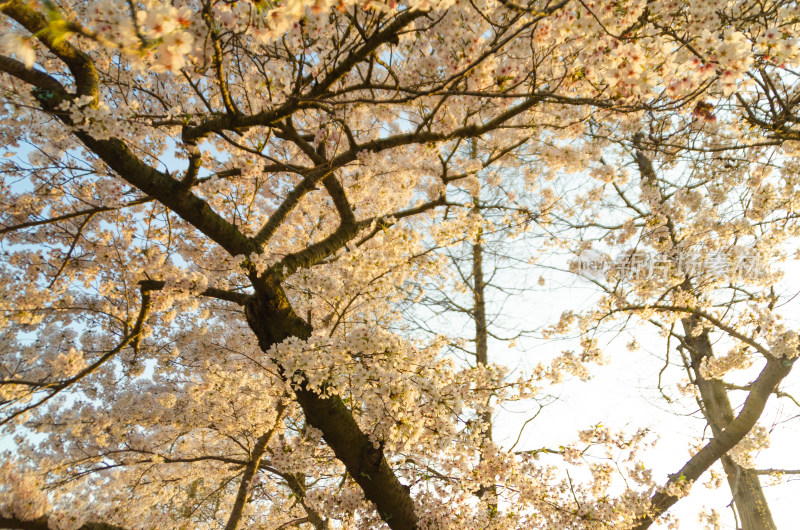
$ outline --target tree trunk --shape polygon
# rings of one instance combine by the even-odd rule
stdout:
[[[721,380],[704,378],[700,372],[702,358],[713,358],[713,348],[706,330],[696,336],[692,336],[692,329],[700,323],[694,319],[687,318],[682,321],[686,337],[685,341],[689,349],[692,370],[695,377],[695,382],[700,394],[702,411],[712,431],[713,437],[718,437],[734,418],[734,412],[728,397],[726,388]],[[742,530],[777,530],[763,492],[759,477],[754,470],[743,468],[735,463],[726,453],[721,459],[732,494],[737,513],[739,517]]]
[[[349,476],[359,484],[366,499],[374,503],[381,518],[394,530],[416,530],[418,520],[409,488],[399,481],[384,456],[382,448],[361,430],[351,412],[338,396],[325,397],[307,388],[306,381],[302,373],[285,373],[276,359],[284,381],[292,381],[296,399],[303,410],[307,424],[320,430],[325,441],[346,468]],[[311,327],[295,314],[279,283],[273,280],[252,276],[252,280],[257,292],[245,305],[245,314],[249,325],[258,339],[261,348],[265,353],[274,345],[291,336],[306,340],[311,334]]]
[[[483,268],[483,242],[479,234],[476,241],[472,247],[473,253],[473,297],[474,301],[473,318],[475,325],[476,360],[477,366],[484,366],[488,364],[488,330],[486,318],[485,287]],[[479,420],[483,427],[483,441],[492,441],[492,412],[484,412],[479,415]],[[497,489],[494,484],[487,487],[482,487],[478,492],[479,497],[489,494],[496,500]],[[497,504],[494,500],[488,503],[489,513],[492,518],[497,515]]]
[[[475,325],[476,357],[477,366],[485,366],[488,364],[488,329],[486,319],[485,292],[485,285],[483,271],[483,245],[482,241],[479,237],[477,242],[473,246],[473,287],[474,307],[473,318]],[[487,426],[484,431],[486,440],[492,440],[492,422],[491,413],[485,413],[481,415],[480,421]]]

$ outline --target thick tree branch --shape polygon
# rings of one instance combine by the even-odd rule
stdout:
[[[315,98],[325,93],[331,86],[348,73],[358,64],[366,59],[382,45],[389,42],[397,37],[398,32],[415,20],[426,15],[426,11],[420,9],[416,10],[407,10],[400,13],[386,26],[369,37],[359,49],[352,52],[325,76],[323,80],[313,87],[305,97]]]
[[[122,178],[130,184],[174,211],[182,218],[222,247],[232,255],[247,255],[257,251],[258,247],[234,226],[209,207],[205,201],[192,194],[188,186],[149,166],[132,153],[124,142],[116,138],[98,140],[84,130],[76,129],[73,134]],[[74,126],[69,116],[57,110],[58,105],[69,97],[61,85],[45,74],[31,76],[29,70],[19,68],[12,59],[0,63],[0,68],[24,81],[31,80],[41,84],[37,89],[45,88],[50,92],[37,94],[43,110],[57,117],[67,125]]]
[[[66,93],[61,84],[55,79],[49,75],[36,69],[28,68],[21,62],[5,56],[0,55],[0,71],[4,72],[19,79],[24,82],[41,90],[48,91],[55,93]]]
[[[770,396],[781,381],[790,373],[792,360],[772,357],[752,385],[752,389],[740,412],[719,435],[712,439],[676,473],[672,475],[668,483],[651,498],[651,511],[642,518],[642,522],[636,526],[636,530],[644,530],[650,527],[656,519],[678,501],[679,497],[670,494],[666,491],[670,484],[695,481],[718,460],[744,438],[760,417]]]
[[[248,255],[256,251],[256,246],[232,224],[223,218],[204,201],[191,193],[188,187],[170,176],[152,168],[136,157],[120,139],[97,140],[88,133],[76,130],[75,135],[121,177],[135,187],[159,201],[227,251],[232,255]]]
[[[271,239],[294,208],[306,194],[315,189],[316,184],[332,172],[331,168],[325,167],[316,167],[308,172],[303,178],[300,183],[293,188],[279,206],[272,214],[263,226],[253,238],[253,243],[260,248]]]
[[[14,19],[24,27],[50,50],[54,54],[66,64],[75,79],[78,96],[88,96],[96,102],[99,92],[98,84],[99,78],[95,65],[87,55],[70,44],[67,39],[60,38],[50,31],[47,19],[41,14],[19,0],[10,0],[0,4],[0,11]]]
[[[250,459],[244,469],[235,501],[228,520],[224,530],[236,530],[241,522],[241,517],[245,506],[248,500],[256,474],[259,469],[260,463],[270,441],[281,421],[285,406],[278,405],[274,427],[258,438],[250,454]]]
[[[235,303],[243,307],[251,295],[217,288],[209,288],[198,294],[204,296],[214,298]],[[166,281],[152,280],[143,280],[139,282],[139,284],[143,291],[154,291],[163,289],[166,284]]]

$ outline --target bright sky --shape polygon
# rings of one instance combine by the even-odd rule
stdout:
[[[665,483],[668,474],[678,471],[690,457],[689,447],[704,432],[705,422],[696,413],[697,407],[690,398],[671,405],[659,394],[657,384],[659,371],[663,368],[666,348],[665,341],[653,332],[653,327],[639,326],[625,331],[616,338],[611,332],[601,337],[610,364],[592,369],[593,379],[585,384],[574,378],[550,391],[556,398],[525,428],[517,449],[528,449],[563,445],[574,441],[576,432],[600,423],[614,430],[634,431],[646,427],[659,437],[659,443],[644,461],[654,470],[658,483]],[[544,271],[544,275],[550,285],[559,285],[548,291],[548,285],[511,302],[509,309],[519,316],[542,323],[554,323],[563,310],[589,309],[597,292],[588,281]],[[755,458],[757,469],[800,469],[797,447],[800,436],[800,408],[790,401],[772,396],[760,424],[772,430],[770,447]],[[726,481],[719,489],[712,490],[702,485],[710,476],[706,472],[689,496],[678,503],[669,511],[681,518],[681,528],[699,528],[698,512],[714,508],[721,512],[725,528],[736,529],[731,510],[727,507],[732,497]],[[800,474],[778,482],[769,477],[762,477],[762,484],[778,528],[797,527],[796,501],[800,496]],[[566,341],[541,342],[525,353],[495,343],[490,350],[490,360],[525,369],[570,346]],[[518,413],[502,412],[495,417],[495,438],[508,448],[519,435],[519,426],[536,411],[531,405],[519,403],[513,408]],[[777,286],[778,292],[793,293],[800,291],[800,262],[791,262],[787,265],[784,285]],[[664,385],[672,396],[676,395],[674,384],[686,375],[682,368],[671,366],[664,374]],[[780,388],[800,400],[800,377],[793,372]],[[793,301],[783,308],[786,320],[800,322],[800,303]],[[625,347],[634,335],[642,348],[632,353]],[[557,464],[560,457],[542,455],[542,461]],[[735,407],[745,395],[738,392],[731,396]],[[672,362],[677,357],[673,341]],[[714,467],[721,472],[721,464]]]

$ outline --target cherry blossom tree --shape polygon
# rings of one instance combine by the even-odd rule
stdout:
[[[779,387],[790,371],[798,352],[793,330],[782,322],[782,308],[794,292],[780,292],[781,263],[796,245],[795,176],[784,171],[783,142],[761,139],[748,148],[741,140],[716,136],[710,149],[709,132],[719,133],[714,115],[694,111],[690,128],[670,131],[671,138],[664,142],[664,131],[635,134],[630,142],[619,141],[617,155],[631,159],[635,172],[620,179],[607,179],[602,175],[610,168],[607,160],[601,159],[598,168],[601,187],[589,191],[601,205],[581,213],[582,221],[572,226],[583,233],[580,246],[573,247],[580,257],[573,266],[606,293],[596,310],[577,318],[572,313],[563,316],[564,329],[576,323],[583,333],[594,334],[600,323],[623,318],[653,324],[667,341],[666,365],[659,375],[659,389],[670,404],[679,398],[661,386],[661,377],[671,364],[669,355],[674,344],[689,380],[679,384],[681,392],[694,397],[713,437],[700,446],[683,468],[669,478],[672,483],[694,481],[713,463],[720,460],[731,489],[739,523],[745,529],[776,528],[753,461],[753,453],[769,446],[768,428],[757,424],[771,394],[797,401]],[[681,495],[657,494],[653,504],[669,507]],[[675,139],[681,135],[680,145],[703,147],[677,150]],[[617,252],[603,256],[588,249]],[[587,204],[585,197],[578,197],[578,204]],[[661,163],[657,172],[654,157]],[[613,148],[605,155],[615,157]]]
[[[440,353],[444,339],[421,340],[408,333],[399,308],[422,283],[441,274],[444,265],[432,250],[480,233],[483,220],[468,208],[444,212],[454,187],[500,186],[483,168],[522,168],[549,176],[565,169],[577,173],[602,154],[602,145],[583,135],[589,123],[603,123],[617,131],[636,131],[645,111],[684,120],[713,115],[714,101],[723,97],[748,111],[729,120],[773,123],[786,147],[792,145],[796,92],[781,68],[797,61],[794,4],[761,6],[655,1],[372,1],[65,2],[10,0],[1,3],[0,75],[3,81],[2,250],[2,341],[0,345],[0,420],[16,445],[3,467],[1,525],[14,528],[256,527],[524,528],[580,526],[646,526],[670,506],[683,483],[656,490],[634,453],[640,439],[590,431],[583,440],[628,451],[629,487],[612,495],[606,470],[597,468],[592,484],[574,484],[531,457],[506,452],[469,427],[468,415],[489,400],[529,396],[532,381],[507,382],[502,366],[461,367]],[[767,377],[750,394],[766,397],[788,369],[789,345],[776,354],[768,331]],[[695,458],[706,459],[682,474],[691,481],[746,435],[745,427]],[[546,189],[530,191],[546,209],[555,199]],[[766,100],[747,77],[770,87]]]

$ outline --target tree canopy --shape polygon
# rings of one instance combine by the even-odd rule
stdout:
[[[800,346],[798,331],[781,314],[794,293],[777,288],[784,261],[796,252],[800,190],[800,84],[798,80],[800,8],[792,1],[567,0],[157,1],[4,0],[0,44],[2,165],[0,191],[0,422],[10,441],[0,472],[0,528],[644,528],[669,518],[669,510],[708,470],[721,463],[745,529],[774,527],[750,453],[766,444],[767,428],[758,421],[789,375]],[[659,385],[667,399],[693,399],[710,431],[697,433],[698,446],[671,476],[655,476],[642,451],[650,442],[644,431],[616,433],[597,424],[557,449],[518,448],[492,439],[492,412],[507,400],[526,403],[564,377],[589,378],[595,365],[616,352],[598,341],[604,326],[655,326],[670,365],[686,372],[682,398]],[[560,251],[573,254],[572,267],[602,293],[592,308],[565,312],[558,322],[530,322],[524,330],[543,329],[542,340],[571,334],[577,347],[514,374],[488,353],[487,287],[493,286],[484,248],[533,240],[532,263]],[[433,287],[474,323],[474,337],[418,324]],[[585,464],[588,449],[606,451],[613,464]],[[608,255],[599,269],[585,270],[587,251]],[[572,480],[573,468],[583,469],[586,480]],[[476,357],[451,355],[460,348]]]

